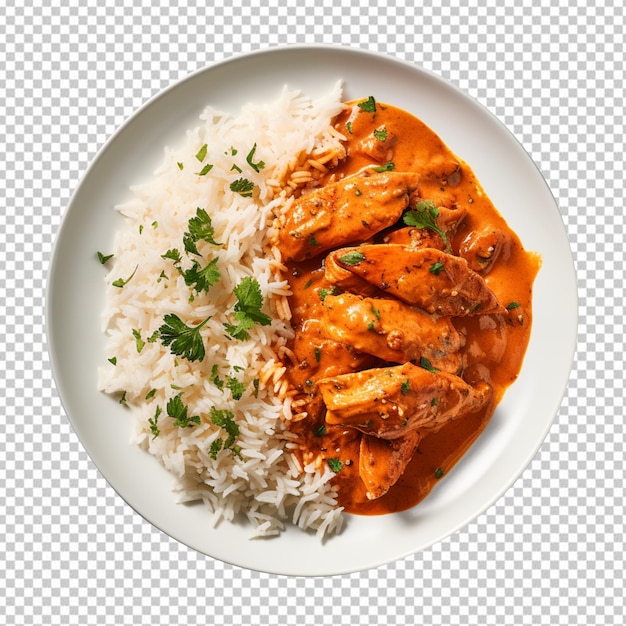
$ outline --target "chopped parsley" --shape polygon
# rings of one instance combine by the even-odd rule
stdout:
[[[223,390],[224,386],[224,381],[220,378],[219,373],[218,365],[213,363],[210,376],[211,381],[219,390]]]
[[[338,473],[344,467],[344,463],[338,458],[331,458],[326,461],[333,472]]]
[[[192,416],[188,416],[188,407],[183,402],[180,393],[170,399],[167,403],[166,407],[167,415],[174,419],[174,425],[181,428],[191,427],[195,424],[201,424],[201,417],[196,415]]]
[[[226,386],[231,392],[234,400],[240,400],[246,388],[246,385],[235,377],[229,376],[226,381]]]
[[[108,359],[108,360],[112,365],[116,366],[117,364],[117,357],[114,356]]]
[[[172,260],[176,263],[180,263],[182,259],[181,255],[178,249],[174,248],[169,250],[164,254],[160,256],[163,258]]]
[[[145,399],[148,400],[152,398],[156,395],[157,391],[157,389],[153,388],[146,394]]]
[[[161,407],[157,406],[155,412],[154,416],[148,420],[150,426],[150,430],[154,438],[158,437],[160,433],[160,430],[158,426],[158,421],[162,411]]]
[[[439,215],[439,211],[436,207],[434,202],[430,200],[421,200],[417,202],[415,209],[407,212],[403,217],[404,223],[408,226],[413,226],[419,228],[427,228],[432,230],[440,235],[444,245],[447,245],[447,237],[445,232],[437,225],[436,220]]]
[[[231,411],[225,410],[219,410],[214,407],[211,407],[210,412],[211,421],[217,426],[224,429],[228,435],[228,437],[221,448],[226,449],[231,448],[240,432],[238,426],[234,420],[234,415]]]
[[[375,129],[373,132],[374,137],[379,140],[379,141],[384,142],[386,141],[388,136],[388,132],[385,126],[383,126],[378,129]]]
[[[214,230],[211,219],[206,210],[198,207],[196,211],[196,215],[189,220],[188,225],[188,229],[183,236],[183,241],[185,249],[188,253],[199,255],[197,248],[197,241],[203,241],[218,246],[223,245],[214,239]]]
[[[444,267],[443,263],[439,262],[434,262],[429,268],[429,272],[434,275],[439,275],[439,274],[444,268]]]
[[[204,176],[210,172],[213,167],[213,164],[209,164],[211,163],[207,164],[198,172],[199,177],[200,176]]]
[[[266,326],[271,324],[271,318],[260,311],[263,305],[263,298],[258,280],[256,278],[247,276],[243,278],[235,288],[234,293],[237,298],[237,302],[234,306],[234,316],[236,324],[226,324],[224,325],[229,335],[236,339],[244,340],[249,338],[248,331],[257,323]]]
[[[507,310],[513,310],[520,307],[521,305],[517,302],[510,302],[506,307]]]
[[[126,279],[120,278],[112,282],[112,285],[119,288],[123,288],[124,286],[130,282],[136,273],[138,266],[136,266],[134,270],[130,276]]]
[[[200,330],[212,317],[208,317],[198,325],[194,327],[187,326],[176,314],[171,313],[164,316],[164,323],[159,329],[159,334],[161,342],[164,346],[169,347],[171,352],[177,356],[181,356],[191,361],[202,361],[205,355],[205,350]]]
[[[203,292],[208,292],[209,288],[218,282],[221,277],[220,271],[217,267],[218,258],[214,258],[203,269],[195,260],[191,268],[182,272],[184,280],[187,286],[193,286],[198,293]]]
[[[112,254],[108,255],[104,255],[99,251],[98,250],[97,254],[99,261],[102,265],[106,264],[114,255]]]
[[[265,167],[265,163],[261,160],[255,163],[253,161],[255,153],[257,146],[256,142],[253,147],[248,154],[246,158],[247,162],[254,171],[258,173],[262,169]]]
[[[255,187],[254,183],[249,180],[245,178],[240,178],[230,183],[230,190],[236,193],[238,193],[243,197],[252,197],[254,188]]]
[[[362,102],[358,103],[358,107],[365,112],[376,113],[376,102],[374,96],[369,96],[368,99]]]
[[[380,173],[381,173],[394,170],[395,166],[395,162],[387,162],[387,163],[381,166],[377,166],[372,168],[375,172]]]
[[[406,395],[409,393],[410,389],[410,382],[407,378],[402,382],[401,387],[401,393],[402,395]]]
[[[199,162],[203,162],[206,157],[207,153],[208,145],[205,143],[200,149],[195,156],[196,156],[196,158]]]
[[[138,353],[142,353],[141,352],[145,345],[145,341],[142,339],[140,331],[136,329],[132,329],[132,333],[135,339],[136,349]]]
[[[323,422],[322,424],[315,428],[313,432],[315,436],[320,437],[325,435],[327,431],[327,427]]]
[[[423,368],[432,373],[436,373],[440,371],[434,367],[428,359],[424,357],[420,357],[419,365]]]
[[[435,478],[440,479],[444,474],[444,470],[440,467],[439,467],[435,470],[434,474]]]
[[[345,265],[357,265],[365,259],[365,255],[361,252],[357,250],[354,250],[338,258],[339,262]]]

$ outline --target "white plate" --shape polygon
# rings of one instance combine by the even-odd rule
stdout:
[[[47,327],[52,363],[60,396],[72,425],[91,458],[113,488],[137,512],[168,535],[209,556],[250,569],[288,575],[325,575],[345,573],[382,565],[424,549],[452,534],[482,513],[509,488],[536,454],[559,408],[567,384],[575,347],[577,324],[577,289],[571,252],[559,211],[547,186],[535,165],[513,136],[481,105],[437,76],[405,62],[359,50],[330,47],[301,46],[265,50],[221,62],[189,76],[147,103],[103,147],[74,193],[59,230],[49,272],[47,300]],[[492,200],[529,250],[539,251],[544,261],[535,285],[534,326],[522,373],[503,400],[483,435],[426,500],[410,511],[381,517],[347,516],[344,532],[321,545],[316,538],[292,527],[277,539],[249,540],[246,526],[228,523],[211,530],[204,507],[176,505],[171,489],[171,478],[155,459],[128,442],[132,423],[127,412],[114,400],[97,391],[97,369],[105,359],[101,321],[104,299],[102,268],[95,258],[96,251],[111,250],[114,232],[122,222],[112,207],[127,198],[129,186],[149,174],[161,163],[163,146],[177,143],[207,104],[235,112],[249,100],[266,101],[276,98],[285,83],[312,95],[329,90],[339,78],[344,81],[346,99],[371,96],[411,111],[433,128],[456,154],[469,163]]]

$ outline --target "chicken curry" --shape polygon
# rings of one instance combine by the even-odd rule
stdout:
[[[411,114],[371,98],[350,102],[336,120],[335,129],[345,137],[345,156],[293,201],[280,220],[276,243],[287,269],[291,289],[290,304],[294,333],[286,372],[292,392],[292,431],[299,435],[304,463],[316,460],[334,469],[340,506],[355,514],[382,514],[406,509],[421,501],[481,434],[506,390],[519,374],[531,330],[533,282],[540,265],[539,256],[528,252],[487,197],[469,166],[452,153],[431,129]]]

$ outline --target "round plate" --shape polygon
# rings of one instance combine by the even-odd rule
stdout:
[[[102,148],[73,195],[58,232],[49,272],[47,300],[47,328],[52,365],[62,402],[75,430],[90,457],[113,488],[140,515],[173,538],[211,557],[253,570],[292,575],[328,575],[346,573],[382,565],[424,549],[452,534],[483,512],[508,489],[536,454],[559,408],[567,384],[575,347],[577,324],[577,293],[573,259],[559,210],[541,174],[514,137],[481,105],[442,79],[414,65],[369,52],[333,47],[299,46],[265,50],[221,62],[188,76],[144,105]],[[492,200],[528,249],[541,253],[544,262],[535,284],[533,333],[520,376],[508,392],[482,436],[424,502],[407,512],[377,517],[347,516],[343,533],[324,541],[291,527],[278,538],[250,541],[246,525],[224,523],[212,530],[204,507],[175,504],[170,475],[148,454],[128,442],[132,426],[127,410],[97,390],[97,370],[105,360],[101,315],[104,305],[103,273],[95,252],[110,250],[121,219],[113,207],[128,198],[130,185],[151,174],[161,161],[164,146],[178,142],[208,104],[235,112],[248,101],[272,101],[286,84],[313,96],[330,90],[337,80],[344,80],[344,100],[370,96],[400,107],[421,118],[472,168]]]

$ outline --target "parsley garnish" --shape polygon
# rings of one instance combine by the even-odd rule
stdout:
[[[372,113],[376,113],[376,102],[373,96],[368,96],[370,97],[366,100],[357,104],[357,106],[361,109],[366,112]]]
[[[154,439],[160,434],[160,430],[157,424],[162,411],[161,407],[157,406],[155,412],[154,416],[148,420],[150,426],[150,430]]]
[[[112,285],[119,288],[123,288],[134,276],[138,268],[136,265],[135,269],[130,276],[126,279],[120,278],[114,281],[113,281]]]
[[[201,420],[200,416],[188,416],[188,407],[183,402],[180,393],[169,400],[167,404],[166,409],[168,416],[174,418],[174,425],[181,428],[190,427],[194,424],[200,424]]]
[[[395,166],[395,162],[387,162],[387,163],[381,166],[377,166],[372,168],[375,172],[380,173],[394,170]]]
[[[108,255],[104,255],[99,251],[98,250],[97,254],[99,261],[102,265],[106,264],[114,255],[112,254]]]
[[[203,268],[195,261],[190,269],[182,272],[184,280],[187,286],[194,286],[197,292],[208,292],[209,288],[218,282],[221,277],[220,271],[217,267],[218,258],[215,258]]]
[[[144,342],[142,338],[139,330],[133,328],[132,333],[135,339],[136,347],[137,352],[140,353],[145,345],[145,340]]]
[[[176,355],[181,356],[191,361],[201,361],[205,355],[205,350],[201,335],[199,330],[211,319],[211,315],[198,325],[194,327],[189,327],[175,314],[171,313],[164,316],[164,323],[159,329],[159,333],[161,342],[165,347],[169,346],[172,353]]]
[[[206,210],[198,207],[196,211],[196,216],[190,219],[188,223],[188,231],[184,233],[183,238],[184,247],[187,252],[197,255],[199,255],[196,244],[202,240],[208,243],[218,246],[223,245],[214,239],[214,230],[211,219]]]
[[[217,364],[213,364],[211,371],[210,378],[211,382],[220,390],[223,390],[224,386],[223,380],[219,377],[219,373]]]
[[[172,260],[176,263],[180,263],[182,259],[182,258],[178,249],[174,248],[169,250],[164,254],[160,256],[163,258]]]
[[[447,238],[446,233],[436,224],[436,219],[440,214],[433,201],[427,200],[420,200],[416,205],[415,210],[408,211],[403,217],[404,223],[408,226],[413,226],[419,228],[427,228],[432,230],[440,235],[444,245],[447,245]]]
[[[421,367],[432,373],[437,373],[439,370],[432,366],[431,362],[427,359],[424,357],[420,357],[420,361],[419,363],[420,367]]]
[[[198,172],[199,177],[200,176],[204,176],[209,172],[210,172],[213,167],[213,164],[209,164],[211,163],[207,164]]]
[[[234,400],[240,400],[246,388],[246,385],[235,377],[229,376],[226,381],[226,386],[231,392]]]
[[[222,448],[226,449],[230,448],[234,443],[239,434],[239,428],[234,419],[234,415],[231,411],[225,410],[219,410],[214,407],[211,407],[210,412],[210,417],[213,424],[224,429],[228,435],[228,437],[224,443]]]
[[[223,447],[223,440],[220,438],[218,438],[212,442],[209,449],[209,454],[212,459],[215,460],[217,459],[217,455]]]
[[[443,263],[439,262],[434,262],[429,268],[429,272],[433,274],[434,275],[439,275],[439,274],[444,268],[444,267]]]
[[[271,324],[271,318],[267,315],[261,312],[263,302],[263,298],[258,280],[252,277],[244,277],[234,289],[234,293],[237,298],[237,302],[234,306],[234,318],[238,324],[225,324],[226,331],[234,338],[244,340],[249,338],[248,332],[256,322],[264,326]]]
[[[343,468],[344,464],[339,458],[331,458],[326,461],[333,472],[338,473]]]
[[[347,265],[357,265],[365,260],[365,256],[361,251],[356,250],[348,253],[342,256],[338,259],[340,263]]]
[[[375,138],[382,142],[384,142],[387,140],[388,132],[385,126],[382,126],[382,127],[373,131],[373,134]]]
[[[435,478],[440,479],[444,474],[444,470],[440,467],[436,469],[434,473]]]
[[[247,162],[254,171],[258,172],[265,167],[265,163],[261,160],[256,163],[253,162],[253,160],[257,146],[256,142],[253,147],[248,154],[246,158]]]
[[[230,186],[231,191],[238,193],[244,197],[252,197],[254,187],[255,187],[254,183],[245,178],[239,178],[231,183]]]
[[[195,156],[198,161],[203,162],[206,157],[208,146],[207,144],[204,144]]]
[[[406,379],[402,382],[401,387],[401,393],[402,395],[406,395],[409,393],[410,389],[410,383],[409,379]]]
[[[157,391],[157,389],[155,388],[153,388],[146,394],[145,399],[148,400],[152,398],[156,395]]]
[[[114,356],[108,359],[108,360],[112,365],[116,366],[117,364],[117,357]]]
[[[320,437],[326,434],[327,430],[327,429],[326,425],[322,423],[322,424],[315,428],[313,432],[315,436]]]
[[[507,310],[513,310],[520,307],[521,305],[517,302],[510,302],[506,307]]]

